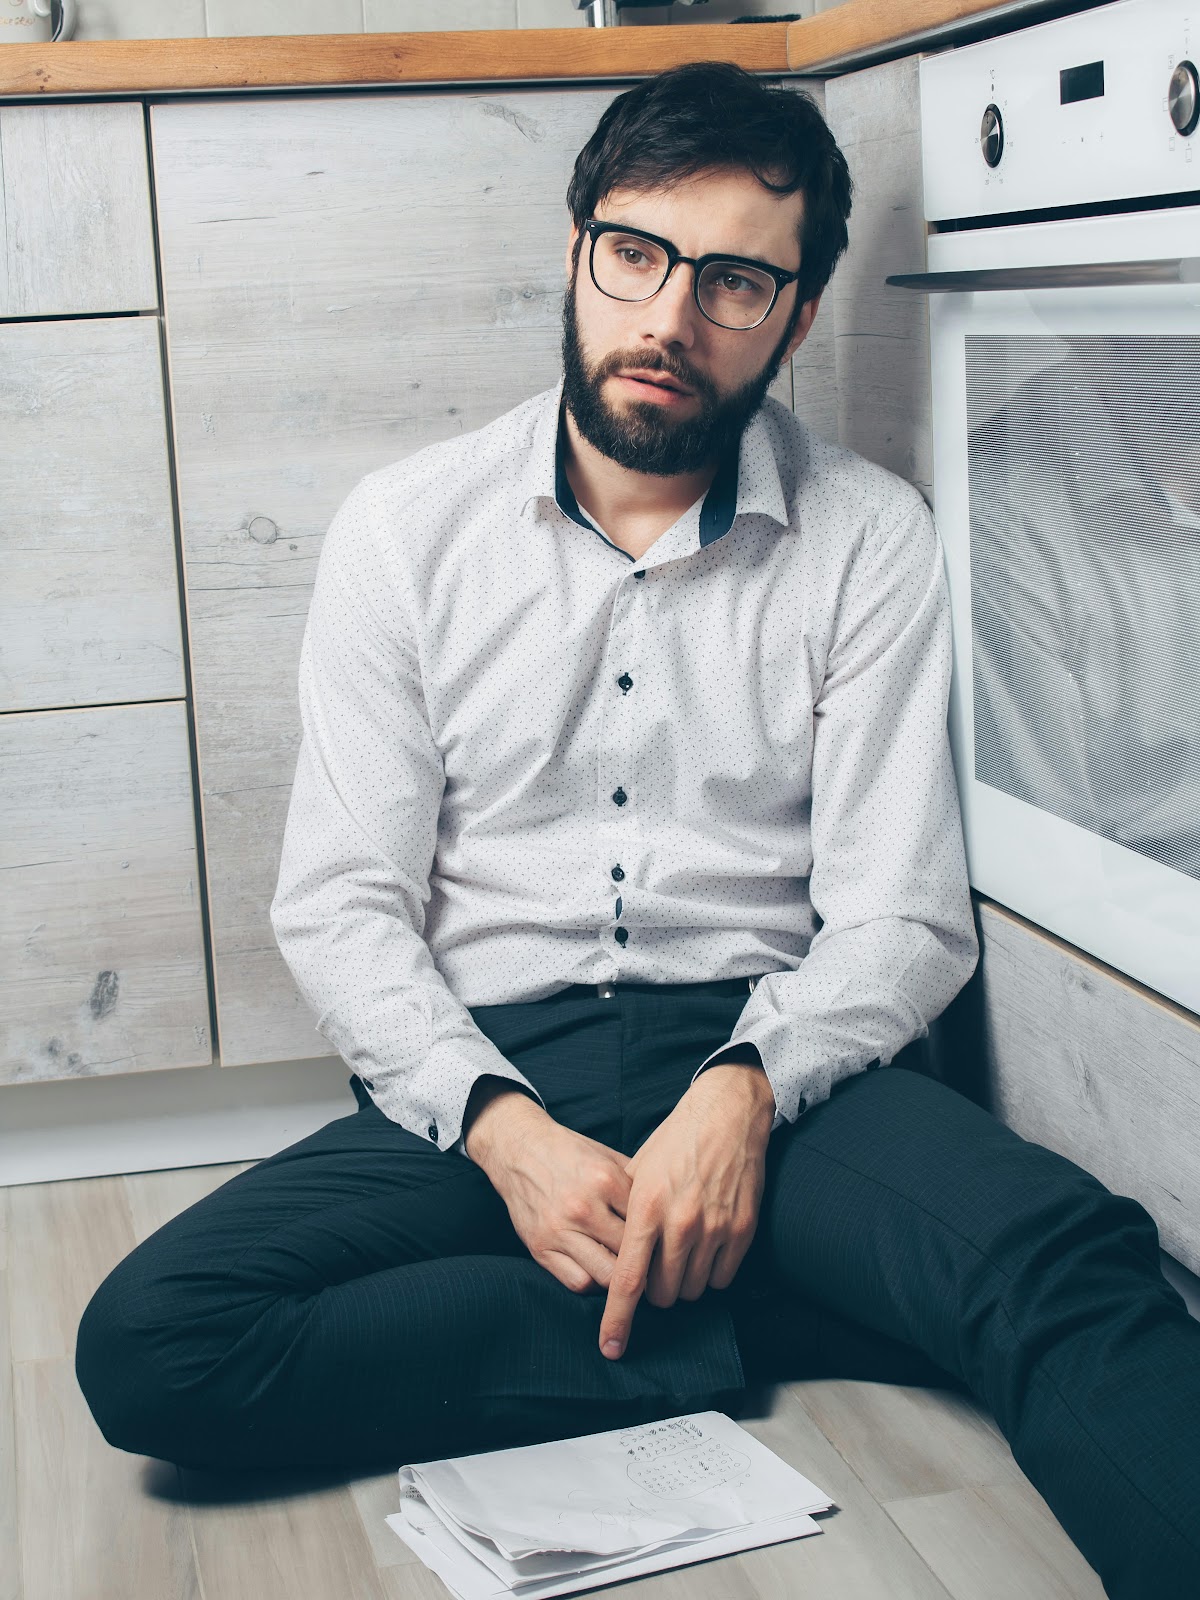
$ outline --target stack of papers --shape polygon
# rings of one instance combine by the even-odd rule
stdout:
[[[386,1518],[388,1525],[460,1600],[487,1600],[507,1593],[538,1600],[822,1531],[811,1514],[831,1509],[831,1499],[726,1415],[707,1411],[592,1435],[402,1467],[399,1472],[401,1511]]]

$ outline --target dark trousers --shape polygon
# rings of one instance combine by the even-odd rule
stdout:
[[[610,1363],[597,1350],[603,1295],[575,1295],[530,1258],[483,1171],[390,1123],[353,1078],[359,1109],[233,1179],[158,1230],[113,1270],[87,1306],[77,1338],[77,1379],[107,1440],[130,1451],[209,1469],[328,1463],[363,1470],[606,1428],[709,1406],[734,1410],[746,1383],[736,1330],[766,1291],[795,1310],[794,1378],[831,1373],[966,1386],[993,1414],[1023,1469],[1116,1600],[1194,1600],[1200,1593],[1200,1328],[1158,1270],[1158,1230],[1144,1209],[1050,1151],[1021,1139],[956,1091],[909,1069],[865,1070],[772,1139],[757,1234],[733,1286],[663,1310],[641,1302],[626,1355]],[[475,1008],[474,1021],[541,1091],[557,1120],[630,1155],[677,1102],[701,1059],[729,1036],[748,995],[744,979],[683,986],[621,986],[611,999],[579,985],[541,1002]]]

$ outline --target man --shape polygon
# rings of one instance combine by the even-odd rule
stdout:
[[[812,102],[722,64],[666,72],[616,98],[579,158],[571,184],[562,384],[480,430],[367,476],[338,510],[322,551],[299,673],[304,731],[272,918],[281,949],[326,1036],[352,1066],[359,1110],[231,1181],[141,1245],[98,1291],[80,1326],[76,1369],[105,1437],[124,1448],[196,1465],[392,1464],[735,1402],[749,1380],[832,1371],[967,1386],[994,1411],[1021,1464],[1116,1596],[1190,1596],[1200,1575],[1200,1333],[1158,1271],[1157,1232],[1147,1213],[926,1076],[889,1064],[961,988],[977,956],[945,724],[950,652],[941,552],[925,503],[901,480],[808,434],[765,390],[809,330],[847,232],[849,174]]]

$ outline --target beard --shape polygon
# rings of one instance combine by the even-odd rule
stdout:
[[[574,274],[564,296],[562,355],[564,375],[563,399],[583,437],[597,450],[625,468],[644,474],[667,477],[696,472],[723,459],[736,448],[747,424],[760,409],[780,369],[794,326],[794,317],[761,372],[732,393],[723,394],[679,354],[647,348],[614,352],[589,365],[579,339]],[[601,391],[608,376],[627,368],[662,371],[688,387],[700,402],[698,412],[679,420],[665,414],[665,407],[652,402],[632,401],[619,411],[608,404]]]

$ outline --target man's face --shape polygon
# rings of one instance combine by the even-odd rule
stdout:
[[[802,307],[793,329],[797,285],[785,286],[765,322],[750,330],[725,329],[708,321],[694,301],[691,267],[679,262],[663,287],[649,300],[630,302],[611,299],[594,286],[588,268],[589,240],[585,234],[576,269],[572,259],[578,234],[573,229],[567,255],[569,284],[564,304],[564,399],[582,436],[600,452],[633,471],[669,477],[699,471],[733,448],[782,365],[807,334],[819,300]],[[748,171],[724,170],[700,175],[666,191],[615,190],[596,208],[596,219],[617,221],[670,240],[682,254],[693,258],[719,252],[763,261],[793,272],[799,265],[798,235],[804,197],[773,195]]]

